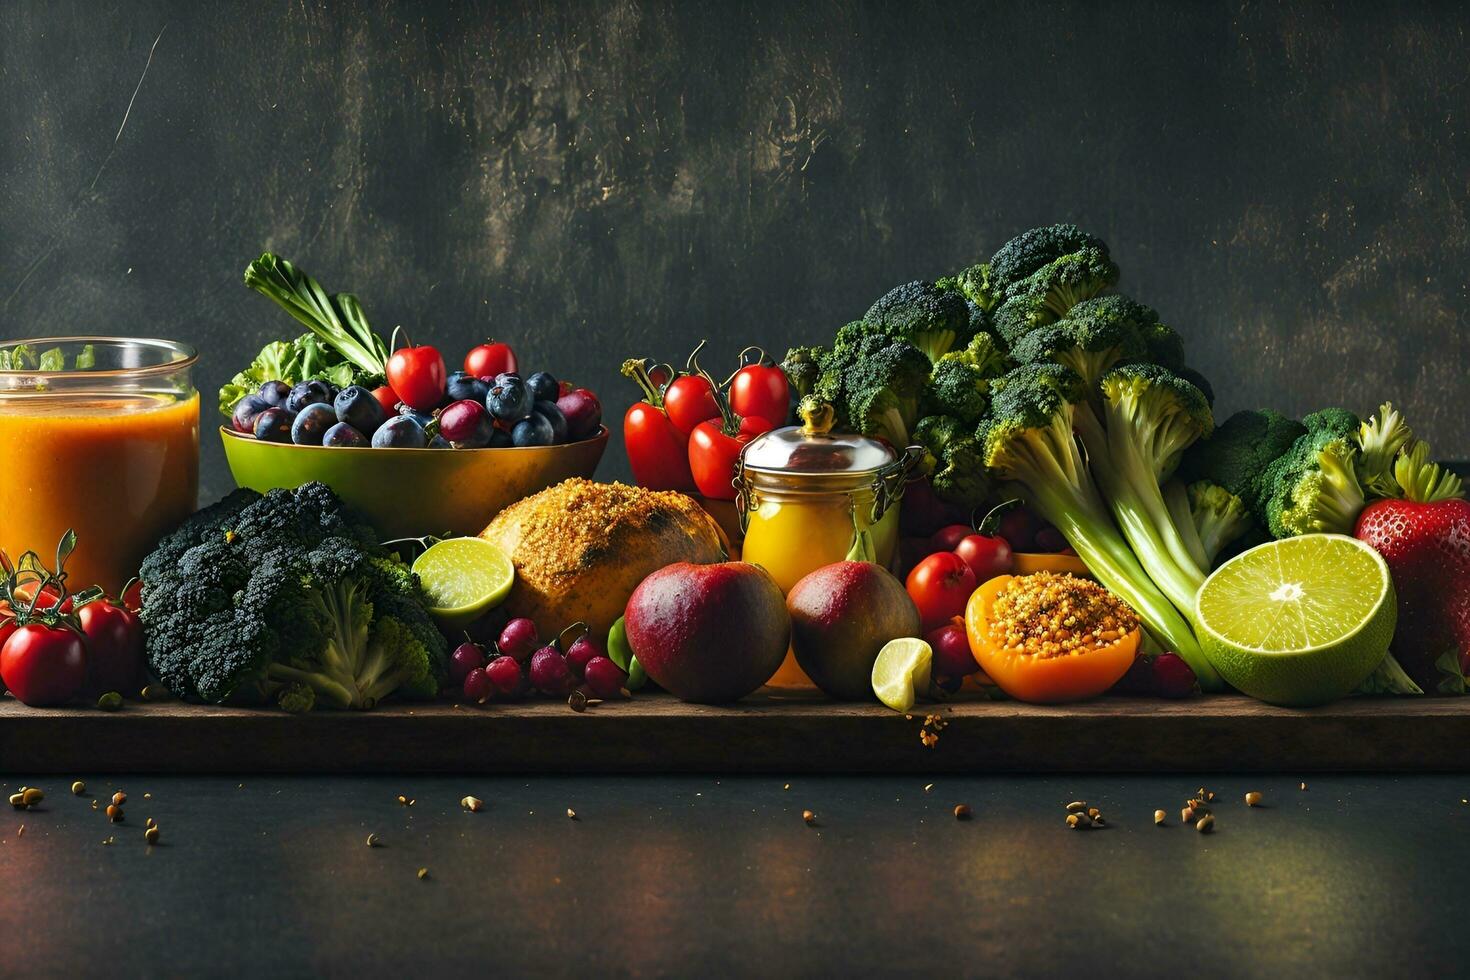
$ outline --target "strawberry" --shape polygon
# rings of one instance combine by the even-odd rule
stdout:
[[[1376,500],[1363,509],[1356,523],[1355,536],[1380,552],[1389,567],[1399,602],[1398,622],[1392,651],[1406,673],[1427,693],[1466,694],[1466,674],[1470,669],[1470,503],[1461,498],[1460,479],[1428,461],[1428,446],[1415,440],[1395,456],[1392,475],[1403,496]]]

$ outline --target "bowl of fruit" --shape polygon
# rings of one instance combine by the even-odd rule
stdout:
[[[252,364],[220,390],[220,410],[230,419],[220,430],[228,465],[237,485],[263,492],[319,480],[364,513],[385,537],[478,534],[503,507],[568,478],[593,476],[609,438],[596,394],[542,371],[523,372],[507,343],[485,342],[466,353],[461,370],[448,373],[442,354],[433,346],[387,343],[370,328],[357,300],[349,294],[328,295],[314,280],[284,260],[267,253],[247,268],[246,284],[272,298],[312,331],[294,340],[269,343]]]

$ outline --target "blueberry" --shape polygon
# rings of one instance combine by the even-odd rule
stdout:
[[[333,406],[338,421],[347,423],[363,434],[373,434],[385,419],[385,413],[381,405],[371,391],[359,385],[351,385],[341,391],[334,400]]]
[[[235,405],[232,416],[232,426],[237,432],[253,435],[256,419],[261,412],[272,406],[258,394],[250,394],[242,397]]]
[[[323,439],[323,445],[329,447],[365,447],[369,444],[367,438],[360,432],[349,424],[344,422],[338,422],[327,430]]]
[[[536,401],[549,401],[553,402],[560,396],[560,387],[558,381],[547,372],[541,371],[530,375],[526,382]]]
[[[522,380],[520,373],[517,371],[503,372],[499,373],[494,377],[493,384],[497,385],[502,383],[508,379]]]
[[[322,445],[325,434],[337,421],[332,406],[319,402],[305,406],[296,416],[291,429],[291,441],[296,444],[318,446]]]
[[[423,428],[414,418],[407,416],[396,416],[386,422],[373,433],[372,442],[373,448],[426,448],[428,440]]]
[[[256,418],[254,433],[256,440],[283,443],[290,443],[294,417],[293,413],[282,407],[272,407],[264,410]]]
[[[510,433],[498,427],[493,429],[487,448],[507,448],[513,446],[513,442]]]
[[[289,410],[298,414],[308,406],[320,403],[330,404],[334,396],[330,386],[326,382],[318,380],[308,380],[297,383],[291,390],[284,406]]]
[[[283,382],[274,380],[262,383],[257,394],[265,401],[268,407],[284,407],[291,391],[290,387]]]
[[[531,394],[525,383],[517,378],[507,378],[490,389],[486,399],[486,406],[495,418],[508,423],[513,423],[526,417],[531,414],[534,404]]]
[[[537,400],[534,405],[534,414],[542,416],[550,423],[553,433],[553,444],[565,444],[568,440],[568,425],[567,420],[554,401]]]
[[[552,425],[543,415],[533,413],[517,422],[512,431],[511,436],[513,444],[518,447],[545,446],[552,445],[554,436]]]
[[[446,394],[449,401],[469,400],[483,403],[490,387],[487,383],[463,371],[454,372],[449,376],[446,387]]]

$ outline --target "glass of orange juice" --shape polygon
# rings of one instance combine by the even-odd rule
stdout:
[[[96,584],[114,593],[137,573],[139,564],[161,537],[194,511],[197,506],[200,402],[190,376],[198,355],[187,345],[162,340],[95,337],[58,337],[0,342],[0,546],[13,558],[34,549],[49,566],[59,540],[69,528],[77,532],[77,547],[67,564],[68,586],[75,591]]]
[[[753,439],[742,451],[737,474],[737,504],[744,530],[741,560],[763,566],[785,593],[811,571],[846,558],[859,531],[868,533],[877,563],[887,566],[893,559],[898,537],[899,500],[905,481],[921,457],[917,448],[896,451],[886,443],[859,435],[831,433],[831,408],[802,404],[804,424],[770,431]],[[815,689],[789,650],[785,661],[767,685],[774,688]]]

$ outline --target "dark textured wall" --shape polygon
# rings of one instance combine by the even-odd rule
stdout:
[[[290,256],[333,288],[357,291],[380,330],[400,324],[456,353],[487,333],[514,342],[525,360],[600,390],[614,424],[632,394],[616,367],[630,353],[680,359],[698,337],[712,337],[716,365],[750,342],[776,350],[823,337],[894,283],[960,267],[1028,225],[1070,218],[1108,239],[1124,271],[1123,289],[1155,306],[1186,335],[1192,357],[1214,380],[1223,410],[1264,403],[1297,413],[1335,401],[1363,411],[1392,396],[1445,455],[1470,455],[1463,415],[1470,250],[1470,80],[1466,9],[1452,5],[1220,3],[948,3],[510,2],[491,4],[260,2],[9,2],[0,6],[0,338],[43,332],[107,331],[180,337],[200,345],[205,400],[268,339],[294,333],[292,321],[239,283],[245,262],[265,248]],[[218,446],[206,437],[205,497],[229,486]],[[627,472],[616,447],[603,473]]]

